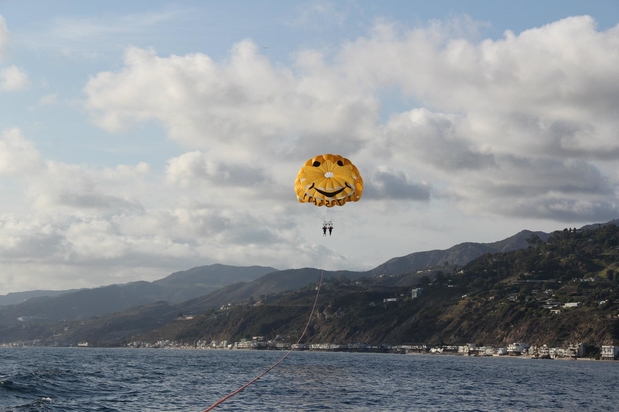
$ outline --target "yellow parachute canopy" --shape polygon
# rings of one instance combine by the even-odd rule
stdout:
[[[313,203],[317,206],[324,206],[328,207],[341,206],[348,202],[355,202],[361,199],[363,187],[363,181],[356,166],[349,160],[337,154],[323,154],[307,160],[298,173],[295,183],[295,190],[299,203]]]

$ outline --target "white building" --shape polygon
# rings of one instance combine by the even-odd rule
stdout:
[[[618,359],[619,357],[619,346],[613,345],[607,345],[601,347],[601,358],[604,360],[611,360]]]
[[[475,353],[477,349],[476,344],[472,343],[468,343],[468,344],[462,346],[458,346],[458,353],[464,355],[471,355]]]
[[[575,345],[569,345],[567,350],[566,352],[566,356],[571,357],[583,357],[585,354],[585,349],[584,342],[583,344],[582,342]]]
[[[294,350],[306,350],[310,349],[310,346],[307,344],[297,343],[299,344],[294,344],[290,347]]]
[[[507,348],[503,347],[499,348],[496,348],[494,354],[494,355],[499,356],[507,355]]]
[[[564,308],[577,308],[582,306],[582,302],[568,302],[563,305]]]
[[[495,352],[495,351],[494,347],[488,346],[483,346],[478,348],[477,349],[477,353],[481,356],[493,356]]]
[[[507,353],[510,355],[522,355],[523,353],[527,353],[528,349],[530,346],[528,344],[519,342],[514,342],[516,343],[509,344],[507,349]]]

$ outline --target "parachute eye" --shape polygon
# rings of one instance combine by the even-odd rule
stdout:
[[[312,166],[317,167],[319,167],[321,163],[318,161],[314,161],[312,165]]]
[[[340,160],[338,160],[337,163],[339,166],[343,166],[344,165],[342,161]]]

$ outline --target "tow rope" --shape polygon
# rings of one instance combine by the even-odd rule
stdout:
[[[230,393],[211,405],[202,412],[207,412],[211,411],[218,406],[239,393],[268,373],[286,359],[293,351],[294,346],[298,345],[306,334],[314,314],[322,283],[324,270],[322,270],[316,290],[317,290],[314,303],[306,325],[301,335],[295,345],[292,345],[290,350],[280,359],[260,374],[236,390]]]

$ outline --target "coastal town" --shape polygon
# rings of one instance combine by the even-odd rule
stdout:
[[[191,343],[167,340],[152,342],[133,341],[123,346],[127,348],[176,349],[223,350],[260,350],[342,352],[386,353],[403,354],[421,354],[490,357],[514,356],[535,359],[564,359],[619,360],[619,345],[604,345],[599,348],[589,348],[583,343],[571,344],[566,347],[532,346],[522,342],[514,342],[505,347],[481,346],[471,343],[463,345],[448,345],[408,344],[397,345],[381,344],[375,345],[362,342],[346,344],[322,343],[305,344],[301,343],[292,344],[284,341],[279,337],[273,340],[267,340],[262,336],[255,336],[250,339],[242,339],[237,342],[199,340]],[[0,347],[25,347],[42,346],[40,341],[4,343]],[[88,342],[78,342],[77,347],[94,347]]]
[[[285,342],[280,339],[268,340],[261,336],[255,336],[250,339],[242,339],[237,342],[230,343],[226,340],[209,342],[201,340],[194,343],[189,343],[165,340],[158,341],[154,343],[138,342],[130,342],[126,347],[139,348],[189,349],[265,350],[283,350],[337,352],[361,352],[384,353],[411,354],[454,355],[459,356],[513,356],[526,357],[534,359],[582,359],[619,360],[619,345],[604,345],[599,348],[594,348],[594,355],[588,352],[585,343],[572,344],[565,347],[531,346],[522,342],[511,343],[506,347],[480,346],[470,343],[463,345],[446,345],[434,346],[427,344],[414,344],[392,345],[384,344],[374,345],[366,343],[336,344],[332,343],[292,344]]]

